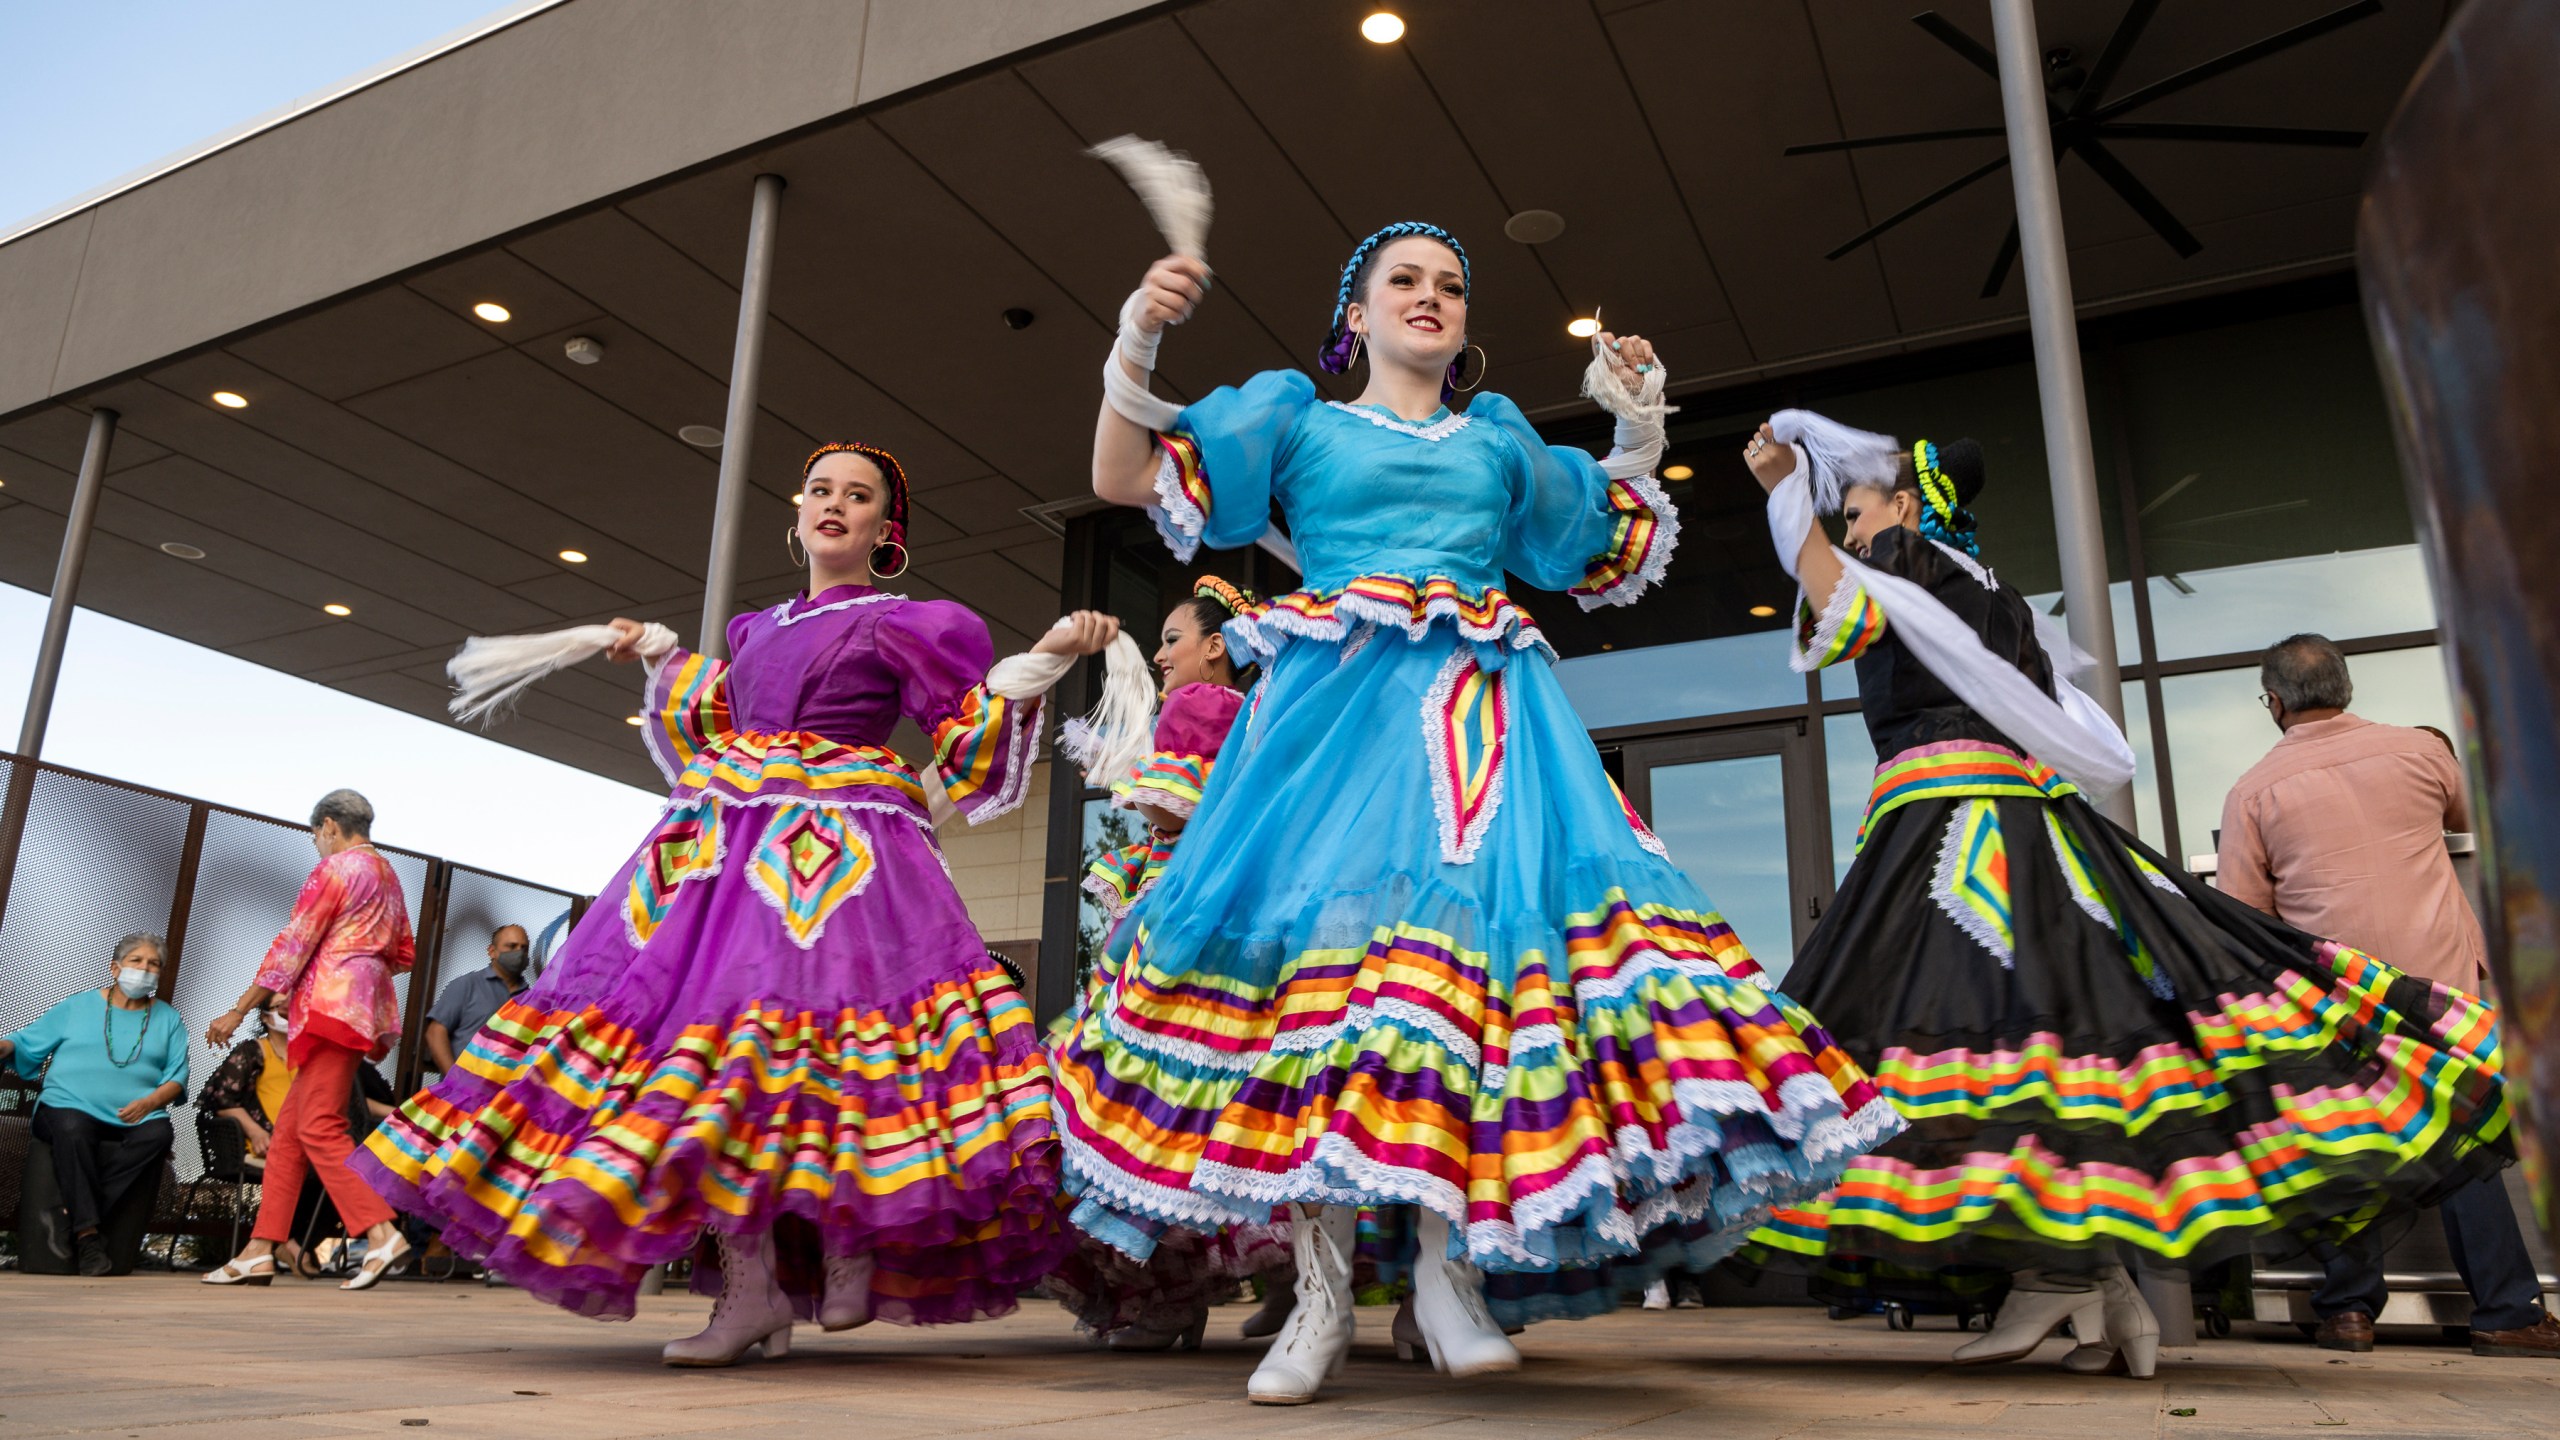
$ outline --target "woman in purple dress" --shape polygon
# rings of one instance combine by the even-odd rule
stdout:
[[[1032,652],[995,664],[987,626],[964,606],[886,594],[873,581],[903,573],[907,483],[894,457],[869,445],[833,444],[810,457],[790,543],[811,571],[804,595],[729,623],[729,663],[675,648],[665,630],[620,620],[610,657],[648,665],[644,734],[674,793],[655,829],[582,919],[540,982],[506,1004],[438,1085],[414,1098],[376,1134],[356,1163],[383,1195],[440,1226],[449,1246],[542,1298],[589,1317],[627,1318],[647,1268],[704,1249],[696,1281],[720,1287],[710,1326],[665,1348],[669,1364],[727,1365],[752,1348],[783,1355],[795,1317],[840,1330],[874,1319],[929,1325],[1000,1315],[1073,1244],[1060,1219],[1050,1076],[1027,1003],[976,935],[934,840],[925,779],[886,745],[902,716],[925,730],[947,799],[974,823],[1010,811],[1025,797],[1044,694],[1077,655],[1094,653],[1117,633],[1108,617],[1080,613],[1047,632]]]

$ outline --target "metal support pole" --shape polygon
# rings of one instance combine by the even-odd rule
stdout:
[[[101,407],[93,410],[84,453],[65,530],[36,667],[29,690],[17,753],[29,759],[39,758],[56,689],[109,454],[118,419],[117,411]]]
[[[781,176],[768,173],[755,177],[737,331],[721,451],[699,652],[718,658],[727,658],[725,630],[734,609],[742,519],[759,392],[779,203],[785,183]]]
[[[2069,637],[2096,662],[2078,683],[2121,726],[2124,715],[2093,455],[2051,141],[2051,121],[2032,0],[1992,0],[1991,7],[2045,439]],[[2135,822],[2129,786],[2110,796],[2099,808],[2127,829]]]

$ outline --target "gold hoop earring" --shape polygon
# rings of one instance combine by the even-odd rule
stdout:
[[[796,568],[806,569],[809,564],[807,554],[801,546],[795,525],[786,529],[786,552]]]
[[[1489,367],[1489,354],[1478,344],[1471,343],[1464,349],[1474,351],[1479,357],[1479,366],[1473,383],[1462,385],[1456,383],[1455,373],[1463,368],[1463,350],[1459,361],[1452,366],[1453,373],[1450,383],[1453,389],[1460,393],[1469,393],[1479,388]]]
[[[876,580],[896,579],[906,573],[910,566],[910,555],[902,542],[886,541],[874,547],[871,553],[874,560],[873,575]],[[882,549],[895,549],[900,556],[895,570],[881,569],[876,563],[877,556]]]

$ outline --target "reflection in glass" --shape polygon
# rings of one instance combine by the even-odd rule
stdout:
[[[1776,984],[1791,961],[1793,940],[1782,763],[1775,754],[1658,767],[1650,771],[1652,826],[1673,859],[1705,892]]]
[[[1081,887],[1089,866],[1104,854],[1146,837],[1146,830],[1133,811],[1112,806],[1107,797],[1095,796],[1083,801],[1082,840],[1074,874],[1078,887],[1078,931],[1074,993],[1080,994],[1095,958],[1099,956],[1108,937],[1110,921],[1095,899]]]
[[[1871,793],[1877,758],[1862,714],[1852,713],[1827,716],[1823,723],[1834,885],[1844,877],[1858,850],[1859,831]]]
[[[2139,655],[2138,628],[2132,601],[2132,588],[2129,581],[2117,581],[2109,585],[2109,607],[2120,668],[2136,664]],[[2065,623],[2067,630],[2067,610],[2059,589],[2025,596],[2027,603],[2039,613]]]
[[[2150,583],[2155,638],[2163,660],[2257,651],[2286,636],[2307,629],[2339,640],[2433,629],[2436,617],[2420,550],[2413,544],[2154,575]]]
[[[2257,668],[2253,667],[2169,678],[2162,683],[2183,849],[2191,856],[2212,851],[2224,800],[2231,786],[2277,742],[2279,735],[2257,698],[2260,692]],[[2383,724],[2430,725],[2451,734],[2454,713],[2439,647],[2431,646],[2348,657],[2355,698],[2352,712]]]
[[[2118,352],[2127,442],[2161,658],[2171,659],[2256,650],[2288,634],[2307,630],[2343,638],[2431,628],[2433,619],[2388,416],[2362,317],[2354,304],[2338,305],[2126,343]],[[2201,849],[2203,829],[2181,838]],[[2181,831],[2188,832],[2181,774]]]
[[[1556,662],[1555,673],[1586,727],[1597,730],[1615,726],[1798,705],[1804,702],[1804,680],[1789,667],[1790,633],[1782,628],[1641,649],[1589,654]]]

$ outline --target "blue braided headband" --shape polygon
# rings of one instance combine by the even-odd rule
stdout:
[[[1460,260],[1462,277],[1472,293],[1471,262],[1457,239],[1441,227],[1427,222],[1409,221],[1389,224],[1367,237],[1355,248],[1342,270],[1330,329],[1317,363],[1326,373],[1343,374],[1349,369],[1353,352],[1353,338],[1345,329],[1347,309],[1353,298],[1352,288],[1362,267],[1379,247],[1394,240],[1415,236],[1428,237],[1448,246]]]
[[[1923,503],[1919,530],[1925,538],[1945,543],[1979,560],[1979,546],[1975,533],[1977,522],[1969,510],[1958,502],[1956,482],[1940,468],[1938,448],[1934,441],[1923,439],[1914,444],[1911,460]]]

